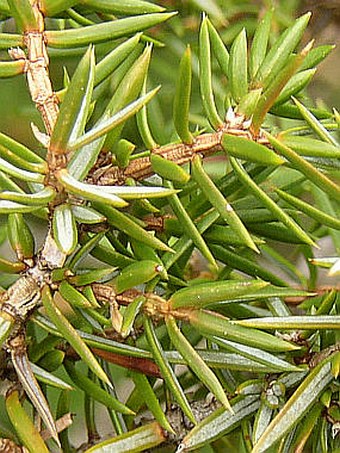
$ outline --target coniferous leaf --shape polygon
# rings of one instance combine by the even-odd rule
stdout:
[[[177,402],[180,406],[182,410],[192,423],[196,424],[196,421],[186,397],[182,388],[175,374],[168,361],[164,355],[162,348],[155,334],[154,328],[150,320],[144,317],[144,326],[150,349],[151,347],[152,354],[155,360],[161,371],[163,378],[167,384]]]
[[[240,101],[248,92],[248,86],[247,75],[248,71],[247,54],[247,39],[245,30],[243,29],[234,41],[230,51],[229,66],[229,74],[230,88],[232,96],[236,102]]]
[[[231,407],[221,384],[213,373],[181,332],[173,318],[167,318],[166,323],[170,339],[175,347],[181,354],[188,365],[195,373],[200,381],[204,383],[221,403],[222,403],[224,407],[231,411]]]
[[[59,443],[55,422],[52,415],[47,401],[33,373],[27,354],[26,350],[16,351],[12,349],[12,362],[21,384],[26,393],[45,424],[52,437]]]
[[[101,138],[105,134],[109,133],[112,129],[116,128],[126,121],[130,117],[137,113],[157,92],[160,88],[156,88],[140,98],[133,102],[129,104],[124,108],[109,118],[104,115],[104,117],[95,127],[85,134],[70,144],[69,148],[72,150],[76,150],[80,148],[90,144]],[[80,164],[77,162],[72,162],[69,167],[72,171],[74,173],[73,167]],[[78,161],[82,163],[79,156]],[[90,150],[91,153],[91,147]]]
[[[310,110],[309,110],[300,102],[296,99],[293,99],[295,104],[302,116],[306,121],[313,131],[324,141],[328,143],[338,147],[339,145],[334,138],[313,114]]]
[[[25,62],[22,60],[18,60],[16,61],[4,62],[0,62],[0,78],[4,78],[13,77],[24,73],[25,66]]]
[[[78,66],[67,89],[67,93],[63,101],[59,115],[51,137],[50,146],[51,150],[58,154],[66,153],[69,143],[77,139],[83,133],[89,110],[93,88],[94,76],[94,67],[95,67],[93,47],[89,47],[87,51]]]
[[[32,451],[36,451],[38,453],[48,453],[48,450],[38,431],[22,406],[19,399],[19,394],[17,390],[10,393],[6,399],[6,407],[8,415],[19,437],[28,450]]]
[[[199,156],[196,156],[193,161],[192,168],[193,176],[199,186],[201,187],[202,191],[219,213],[224,221],[226,222],[239,237],[242,243],[258,253],[258,249],[247,230],[229,202],[224,197],[204,170]]]
[[[136,119],[138,130],[141,136],[143,142],[146,148],[151,150],[156,149],[158,145],[155,140],[152,134],[149,123],[147,110],[147,106],[145,104],[139,111],[136,115]],[[146,94],[147,80],[145,77],[141,92],[143,96]]]
[[[181,139],[185,143],[192,143],[193,139],[189,129],[189,113],[191,90],[191,54],[190,47],[187,48],[181,60],[179,71],[180,71],[174,101],[173,114],[176,131]]]
[[[301,211],[312,218],[332,228],[340,229],[340,221],[334,217],[331,216],[297,198],[279,189],[275,189],[277,194],[288,203],[294,206]]]
[[[167,245],[151,234],[143,229],[143,228],[124,214],[114,209],[113,207],[107,206],[101,203],[94,203],[94,207],[105,215],[109,223],[125,233],[129,236],[153,248],[173,252]]]
[[[116,290],[117,294],[119,294],[133,287],[141,284],[151,280],[156,276],[162,273],[163,269],[161,265],[157,262],[149,260],[142,260],[125,267],[122,271],[118,276],[114,278],[113,284]]]
[[[93,201],[103,202],[109,205],[120,207],[124,207],[128,204],[118,196],[113,193],[104,190],[95,185],[86,184],[79,181],[72,176],[67,170],[63,169],[58,172],[58,178],[62,185],[71,193],[85,199]]]
[[[295,221],[288,216],[257,184],[253,182],[244,170],[240,162],[238,162],[236,158],[231,158],[231,162],[234,169],[239,177],[241,181],[246,187],[253,192],[255,196],[259,198],[264,205],[277,217],[277,219],[284,223],[287,227],[290,230],[305,243],[313,245],[314,243],[310,238]]]
[[[6,160],[2,158],[0,158],[0,170],[14,177],[24,181],[29,182],[41,183],[44,181],[44,177],[42,174],[38,173],[33,173],[32,171],[28,171],[20,168],[12,164]]]
[[[31,231],[28,226],[23,217],[22,214],[17,213],[15,214],[9,214],[8,219],[8,237],[12,247],[20,261],[27,259],[32,258],[34,254],[34,238]]]
[[[211,312],[204,310],[194,310],[188,314],[188,321],[202,333],[209,335],[219,336],[226,339],[244,344],[248,346],[255,347],[267,351],[277,352],[284,351],[292,351],[300,348],[293,344],[262,331],[245,327],[236,324],[227,318],[217,313]]]
[[[219,64],[222,71],[224,75],[228,78],[229,74],[229,60],[230,56],[228,51],[226,47],[223,42],[223,41],[218,32],[213,25],[207,17],[207,22],[209,31],[209,35],[213,53]]]
[[[255,328],[274,329],[340,329],[340,317],[335,315],[330,316],[303,316],[281,317],[276,318],[270,317],[234,321],[234,323],[242,326]]]
[[[270,81],[274,80],[277,75],[287,62],[289,56],[300,40],[310,18],[311,13],[306,13],[306,14],[297,19],[293,24],[284,31],[280,38],[276,41],[267,54],[259,68],[256,75],[255,82],[261,83],[261,86],[268,87]]]
[[[54,212],[53,221],[53,231],[54,239],[56,242],[60,251],[61,251],[67,255],[71,254],[77,246],[77,229],[75,220],[71,210],[70,206],[65,204],[57,207]]]
[[[311,164],[297,154],[292,150],[270,134],[267,134],[268,138],[275,149],[276,149],[285,157],[289,160],[294,167],[302,173],[311,181],[320,188],[331,196],[336,200],[340,199],[340,187],[324,174],[318,170]]]
[[[23,39],[22,35],[18,34],[10,33],[0,33],[0,48],[4,49],[8,49],[17,46],[21,46],[23,43]]]
[[[132,377],[134,382],[136,386],[137,391],[142,395],[145,402],[151,412],[154,416],[156,421],[166,430],[171,433],[175,433],[166,417],[154,391],[149,382],[146,376],[140,373],[133,373]]]
[[[264,451],[274,444],[290,430],[302,417],[315,402],[321,393],[330,383],[334,379],[330,372],[333,356],[317,366],[307,377],[269,425],[254,447],[253,451],[257,453]]]
[[[309,84],[317,69],[313,68],[308,70],[298,72],[298,73],[292,76],[283,89],[280,94],[277,98],[274,105],[278,105],[290,100],[291,96],[294,96],[301,91],[302,91],[305,86]]]
[[[62,335],[72,346],[79,355],[94,373],[104,382],[109,383],[109,379],[102,369],[90,350],[83,341],[77,332],[56,306],[49,289],[46,285],[42,292],[42,300],[45,308],[50,318]]]
[[[40,209],[43,206],[38,206],[26,205],[7,200],[0,200],[0,213],[2,214],[17,213],[31,213],[32,211]]]
[[[64,363],[64,366],[68,374],[74,383],[76,385],[80,388],[87,393],[91,393],[92,397],[96,400],[113,410],[116,410],[123,413],[128,415],[132,415],[134,413],[129,408],[116,399],[114,398],[97,384],[95,384],[92,380],[85,376],[82,372],[78,371],[76,367],[70,362],[66,360]]]
[[[168,180],[172,182],[176,182],[180,184],[184,184],[188,182],[191,176],[180,166],[175,163],[164,158],[156,154],[151,154],[150,159],[151,164],[153,171],[163,178]]]
[[[35,30],[38,28],[37,20],[34,13],[31,3],[27,0],[21,0],[20,3],[13,0],[8,0],[8,5],[10,9],[10,12],[14,18],[17,26],[21,32],[27,32]]]
[[[96,64],[95,71],[94,86],[98,85],[106,79],[125,59],[129,54],[133,51],[140,41],[141,37],[141,33],[139,33],[134,36],[128,39],[118,46],[116,47]]]
[[[46,31],[46,36],[49,46],[57,48],[70,48],[86,46],[91,43],[94,44],[109,40],[117,39],[122,37],[127,36],[154,26],[167,20],[174,16],[177,13],[153,13],[151,14],[140,15],[121,19],[114,21],[88,26],[83,28],[82,33],[79,33],[77,29],[70,29],[61,31],[57,30],[52,30]]]
[[[230,280],[228,281],[223,281],[203,283],[184,288],[173,294],[169,300],[169,302],[174,309],[186,307],[202,308],[206,306],[217,302],[237,300],[247,298],[247,294],[251,294],[252,299],[257,292],[269,284],[260,280],[246,280],[240,281]]]
[[[249,70],[252,80],[256,75],[266,55],[267,46],[269,41],[271,24],[273,14],[273,10],[269,9],[266,13],[261,21],[258,25],[255,31],[251,48],[249,58]]]
[[[24,161],[33,163],[38,164],[44,164],[44,160],[34,152],[21,143],[4,134],[0,134],[0,145],[4,148],[10,151],[18,157],[19,157]]]
[[[94,224],[98,223],[105,222],[106,218],[102,215],[93,209],[87,206],[81,206],[73,205],[75,206],[71,206],[72,212],[76,220],[80,223],[90,224]]]
[[[201,25],[199,37],[199,53],[200,89],[203,106],[210,124],[216,129],[222,125],[222,121],[217,111],[213,94],[211,76],[212,78],[211,69],[211,56],[209,35],[207,22],[207,18],[203,18]]]
[[[321,45],[312,49],[311,51],[306,57],[301,67],[301,70],[309,69],[314,67],[316,66],[325,59],[334,48],[336,46],[332,45]]]
[[[213,441],[214,440],[231,431],[244,420],[256,412],[260,405],[259,397],[249,396],[247,398],[241,399],[237,398],[231,401],[232,413],[224,408],[220,408],[218,409],[206,418],[186,435],[179,446],[177,452],[194,450]]]
[[[123,3],[119,0],[83,0],[83,3],[88,7],[95,10],[99,10],[103,12],[121,15],[125,15],[146,14],[151,13],[160,12],[164,10],[164,8],[156,4],[143,0],[138,0],[128,1]]]
[[[73,390],[73,387],[71,386],[63,380],[55,376],[51,373],[40,367],[34,363],[30,363],[30,364],[32,371],[37,379],[39,381],[44,384],[52,386],[58,388],[62,390],[66,390],[68,391]]]
[[[303,372],[303,369],[300,369],[294,365],[275,356],[263,350],[246,345],[227,340],[216,336],[211,336],[211,340],[216,343],[223,348],[229,351],[242,355],[247,358],[253,360],[266,366],[271,366],[279,372],[290,371],[290,372],[297,371]]]
[[[125,75],[125,76],[120,82],[114,95],[110,101],[106,109],[111,115],[122,109],[126,104],[133,103],[142,90],[146,80],[150,62],[152,46],[147,46],[142,54],[134,63]],[[121,133],[123,126],[121,125],[112,130],[108,135],[105,142],[105,146],[112,146],[115,144]],[[147,103],[153,96],[150,92],[141,97],[145,101],[133,112],[135,113]],[[157,88],[153,93],[154,95],[157,91]]]
[[[47,204],[53,200],[56,194],[54,190],[49,187],[47,187],[39,192],[33,193],[22,193],[18,192],[6,191],[0,192],[0,199],[4,200],[8,200],[19,203],[24,203],[27,205],[36,205],[40,207]]]
[[[98,444],[85,451],[88,453],[99,453],[104,450],[108,449],[118,451],[122,453],[129,453],[134,451],[136,452],[146,450],[155,447],[164,442],[165,438],[162,428],[157,422],[154,422],[135,429]],[[133,449],[130,448],[133,444]]]
[[[187,213],[179,197],[175,193],[169,197],[171,207],[174,212],[179,220],[183,224],[186,233],[201,252],[210,263],[214,266],[216,266],[215,260],[211,252],[196,227],[189,215]],[[169,182],[165,185],[169,188],[173,188],[172,184]]]
[[[339,147],[334,145],[327,142],[304,136],[305,137],[295,136],[283,135],[279,137],[282,139],[283,143],[294,150],[300,155],[305,156],[325,157],[334,158],[340,158],[340,152]]]

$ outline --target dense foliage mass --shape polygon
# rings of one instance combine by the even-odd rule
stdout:
[[[155,3],[139,0],[0,0],[0,13],[2,19],[0,77],[25,77],[30,96],[43,122],[31,125],[35,145],[0,134],[0,241],[8,241],[16,256],[0,258],[0,337],[1,341],[0,450],[39,453],[50,451],[167,451],[235,451],[340,452],[339,347],[340,309],[337,279],[340,273],[339,169],[338,112],[312,103],[304,89],[333,47],[303,41],[310,16],[309,12],[295,19],[294,2],[282,2],[275,10],[257,7],[253,2],[197,1]],[[50,79],[50,61],[71,61],[74,65],[64,71],[63,86],[57,91]],[[324,288],[320,276],[326,267],[329,285]],[[80,423],[85,423],[87,431],[74,440]],[[104,440],[99,409],[106,412]]]

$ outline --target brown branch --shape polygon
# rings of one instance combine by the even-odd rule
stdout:
[[[103,350],[96,348],[91,348],[92,352],[96,355],[111,363],[115,364],[128,369],[140,372],[146,375],[155,377],[160,378],[162,377],[160,371],[158,367],[152,360],[145,358],[134,357],[130,356],[126,356]]]
[[[49,142],[49,137],[51,136],[59,113],[58,100],[53,90],[49,74],[49,59],[46,47],[44,31],[44,17],[39,9],[38,2],[34,2],[32,6],[38,25],[37,30],[30,30],[25,32],[23,41],[27,49],[27,55],[20,49],[11,49],[10,54],[13,59],[25,61],[25,69],[29,91],[32,100],[35,104],[42,117],[48,137],[39,132],[34,124],[32,126],[33,131],[38,140],[48,148],[46,161],[47,160],[49,167],[48,182],[52,181],[52,185],[57,185],[53,183],[53,172],[59,168],[65,167],[66,163],[66,156],[58,154],[48,146]]]
[[[37,108],[41,114],[48,136],[52,133],[59,111],[57,103],[57,99],[53,91],[49,76],[48,67],[49,61],[44,40],[44,36],[42,32],[30,32],[25,35],[24,41],[27,47],[28,55],[26,70],[27,79],[31,97]]]
[[[153,150],[152,153],[181,165],[191,161],[196,154],[201,154],[205,157],[221,150],[221,140],[222,134],[220,130],[219,132],[204,134],[197,137],[192,144],[176,143],[163,146]],[[132,160],[127,168],[123,169],[115,166],[103,171],[101,168],[93,172],[88,179],[91,182],[98,185],[104,185],[123,184],[127,178],[132,178],[137,180],[141,180],[149,177],[154,174],[150,161],[150,157],[146,156]]]
[[[32,7],[38,23],[38,30],[25,33],[24,42],[27,48],[27,63],[26,70],[28,85],[32,99],[42,116],[47,133],[51,136],[58,114],[59,110],[56,96],[52,88],[48,70],[49,62],[44,35],[44,18],[38,7],[37,3],[33,3]]]
[[[150,151],[151,154],[158,155],[179,165],[182,165],[191,161],[195,155],[201,155],[206,157],[223,150],[221,142],[224,133],[242,137],[269,146],[268,140],[261,129],[257,136],[253,135],[249,128],[251,123],[246,119],[244,115],[235,113],[231,107],[227,112],[225,122],[221,128],[217,131],[212,133],[207,133],[197,136],[191,144],[179,143],[174,143],[156,148]],[[132,159],[126,168],[121,168],[108,164],[108,153],[104,151],[100,157],[88,178],[89,182],[99,185],[105,185],[124,184],[127,178],[132,178],[136,180],[146,179],[154,174],[149,156]]]
[[[44,34],[44,18],[38,7],[38,3],[34,2],[32,6],[38,25],[37,29],[28,31],[24,34],[24,43],[27,49],[27,55],[19,48],[9,50],[11,57],[18,60],[24,60],[29,91],[32,99],[42,116],[48,136],[52,133],[59,111],[56,97],[53,92],[48,69],[49,60],[46,49]],[[0,311],[14,320],[15,326],[9,340],[16,335],[16,331],[40,301],[40,287],[45,281],[50,269],[62,266],[66,257],[58,249],[50,230],[48,234],[41,252],[33,261],[26,271],[0,298]],[[49,163],[56,160],[48,149],[47,158]],[[52,165],[49,172],[53,171]]]

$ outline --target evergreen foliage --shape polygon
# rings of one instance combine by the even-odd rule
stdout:
[[[0,133],[0,238],[14,250],[15,258],[0,257],[0,338],[1,342],[0,451],[69,452],[205,451],[270,452],[340,452],[340,336],[339,280],[340,264],[339,112],[314,104],[305,91],[320,62],[324,60],[334,46],[304,42],[310,13],[297,17],[290,1],[266,11],[246,1],[166,2],[99,0],[0,0],[0,13],[2,18],[0,77],[26,77],[27,89],[44,123],[31,125],[36,144],[32,146]],[[55,92],[50,77],[50,60],[72,57],[75,69],[64,71],[63,87]],[[106,439],[102,438],[97,407],[107,412]],[[79,422],[87,425],[80,447],[73,439]],[[325,267],[331,284],[324,289],[319,276]],[[323,249],[326,239],[334,246],[332,257]],[[296,264],[299,256],[305,267]],[[171,3],[167,10],[160,4]]]

